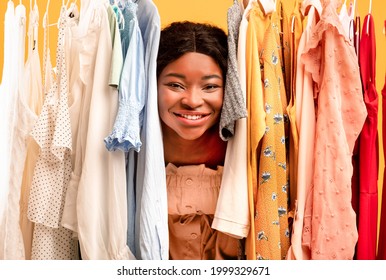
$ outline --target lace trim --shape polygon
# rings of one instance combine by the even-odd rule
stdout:
[[[301,57],[301,61],[305,66],[305,71],[311,73],[313,79],[316,83],[320,85],[320,70],[322,55],[322,46],[319,44],[324,40],[323,37],[326,31],[331,31],[335,29],[338,33],[338,35],[342,37],[347,44],[351,45],[351,42],[347,39],[343,28],[339,20],[338,16],[336,12],[333,8],[333,4],[329,4],[328,6],[324,8],[320,21],[316,24],[315,28],[313,28],[310,41],[309,42]]]
[[[139,105],[132,102],[119,101],[119,106],[115,122],[111,133],[104,140],[106,147],[109,151],[114,151],[118,149],[127,152],[131,149],[133,149],[138,152],[139,152],[142,143],[140,139],[140,130],[143,118],[143,107],[139,106]]]

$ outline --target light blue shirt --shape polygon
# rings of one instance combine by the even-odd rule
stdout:
[[[134,244],[135,248],[134,253],[138,259],[153,260],[168,259],[169,255],[168,217],[166,183],[161,125],[158,114],[157,93],[156,60],[157,58],[160,35],[160,18],[156,5],[150,0],[137,0],[138,8],[138,20],[144,42],[145,52],[146,91],[147,95],[143,124],[141,135],[142,145],[141,150],[138,154],[138,159],[136,169],[135,190],[133,184],[133,178],[127,177],[128,195],[129,226],[132,218],[132,206],[135,206],[135,233]],[[129,156],[127,175],[132,174],[132,170],[135,166],[130,159],[130,151]],[[136,199],[135,204],[131,195],[134,193],[134,189],[136,194]],[[130,229],[129,227],[128,235],[130,241]],[[132,248],[133,244],[128,243],[129,247]]]
[[[139,151],[141,146],[140,131],[143,120],[143,111],[146,97],[145,86],[144,46],[141,33],[135,13],[137,8],[136,3],[131,3],[131,5],[123,10],[125,16],[125,36],[121,38],[123,48],[127,49],[124,59],[124,63],[121,75],[119,91],[119,102],[118,111],[112,131],[109,136],[104,139],[106,147],[109,151],[113,151],[119,149],[126,152],[132,149]]]

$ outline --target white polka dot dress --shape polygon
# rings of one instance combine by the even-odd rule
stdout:
[[[66,14],[66,10],[63,6],[61,11],[57,49],[57,80],[52,79],[52,83],[47,93],[41,114],[31,134],[40,147],[40,154],[35,167],[28,206],[28,218],[35,223],[32,248],[32,259],[77,259],[77,244],[72,238],[73,232],[60,226],[66,192],[72,170],[71,161],[71,152],[72,142],[70,118],[68,107],[68,84],[64,49]],[[49,61],[49,51],[45,43],[45,62],[50,67],[45,67],[45,77],[52,74],[52,67]],[[45,29],[45,35],[49,32]],[[45,18],[47,21],[47,12]]]

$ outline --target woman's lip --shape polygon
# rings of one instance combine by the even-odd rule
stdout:
[[[189,122],[196,122],[204,120],[208,119],[206,118],[211,114],[197,113],[191,114],[175,113],[173,114],[181,120]]]

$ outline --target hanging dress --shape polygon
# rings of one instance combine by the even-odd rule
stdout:
[[[255,51],[260,59],[261,80],[263,85],[261,97],[264,101],[264,113],[257,111],[259,107],[255,107],[252,102],[249,113],[264,116],[262,120],[263,125],[258,128],[252,123],[250,134],[256,139],[256,147],[261,144],[261,150],[257,152],[256,162],[251,163],[256,165],[256,181],[254,185],[256,195],[254,204],[255,208],[254,218],[256,241],[256,259],[284,259],[289,246],[288,214],[288,183],[286,153],[286,142],[285,127],[288,121],[285,111],[287,105],[284,80],[279,53],[281,49],[277,14],[266,15],[256,2],[250,14],[250,25],[253,16],[259,29],[256,35],[257,43]],[[257,129],[266,129],[258,142],[254,133]],[[257,101],[258,96],[250,96]]]
[[[60,226],[66,192],[71,173],[71,127],[68,106],[68,83],[64,49],[65,35],[64,30],[66,18],[66,8],[62,6],[59,21],[59,30],[57,48],[57,80],[53,81],[46,95],[41,114],[31,133],[32,136],[41,148],[40,154],[35,167],[28,205],[28,218],[35,223],[31,257],[33,259],[77,259],[77,246],[72,237],[73,232]],[[44,50],[44,59],[47,66],[45,75],[53,75],[49,60],[49,50]],[[48,32],[47,17],[47,11],[44,20],[45,32]]]
[[[25,214],[22,197],[24,197],[23,182],[25,167],[28,167],[27,159],[29,159],[28,154],[32,153],[31,148],[35,147],[32,140],[29,135],[38,118],[43,102],[42,81],[41,77],[40,60],[38,50],[38,27],[39,13],[36,4],[30,12],[28,34],[28,57],[24,71],[23,84],[24,86],[20,88],[17,101],[17,119],[13,147],[13,163],[11,166],[11,178],[13,178],[10,184],[7,229],[7,233],[6,244],[8,248],[7,253],[7,258],[14,259],[19,259],[30,258],[30,243],[27,239],[23,241],[23,237],[21,229],[22,221],[20,218]],[[27,247],[28,256],[24,247]],[[24,45],[24,39],[21,43]],[[24,53],[24,46],[22,49]]]
[[[331,1],[325,6],[320,20],[312,31],[312,37],[302,56],[302,60],[315,83],[317,104],[313,183],[306,201],[304,220],[303,242],[308,245],[311,250],[311,259],[333,260],[338,259],[353,259],[355,248],[357,240],[356,216],[351,205],[351,185],[352,169],[351,158],[354,145],[362,128],[367,114],[362,95],[359,70],[355,53],[343,30],[336,11],[335,3]]]
[[[297,175],[296,196],[294,217],[291,238],[291,246],[287,255],[287,259],[294,259],[301,260],[310,259],[310,251],[309,244],[303,244],[302,235],[305,215],[306,199],[310,191],[312,183],[313,171],[314,138],[315,124],[314,87],[311,74],[306,71],[306,66],[301,59],[301,57],[312,37],[312,30],[316,25],[322,11],[322,7],[319,0],[308,0],[301,3],[301,11],[307,22],[302,34],[299,42],[296,60],[296,73],[295,86],[296,98],[295,100],[296,124],[299,136],[298,168]]]
[[[385,176],[386,174],[386,170],[384,166],[384,173],[382,191],[382,197],[381,214],[379,234],[377,257],[378,260],[386,260],[386,186],[386,180]],[[386,73],[385,75],[385,82],[384,86],[382,90],[382,117],[383,145],[384,149],[383,152],[383,156],[386,160],[386,102]],[[384,31],[386,28],[386,19],[384,22]]]
[[[365,18],[362,30],[362,36],[360,44],[361,49],[359,55],[362,80],[362,84],[364,91],[364,99],[367,110],[367,117],[361,133],[359,137],[359,190],[355,190],[359,196],[358,221],[358,242],[356,250],[356,259],[374,260],[376,257],[378,213],[378,132],[378,96],[375,79],[376,63],[375,27],[372,15],[368,14]]]
[[[2,134],[5,139],[1,161],[4,162],[3,170],[6,174],[0,174],[2,182],[2,192],[4,197],[0,199],[0,259],[24,259],[24,251],[18,223],[19,198],[22,172],[26,153],[25,139],[31,126],[31,119],[27,112],[23,111],[22,105],[20,104],[27,94],[24,91],[23,75],[24,69],[26,23],[26,9],[24,5],[17,5],[15,10],[11,0],[8,6],[6,17],[6,40],[11,40],[11,49],[8,48],[10,61],[5,60],[5,66],[10,68],[4,71],[10,71],[8,80],[5,73],[2,89],[1,103],[5,106],[4,110],[5,116],[2,118],[0,126],[5,126],[5,134]],[[13,32],[8,38],[7,32]]]

